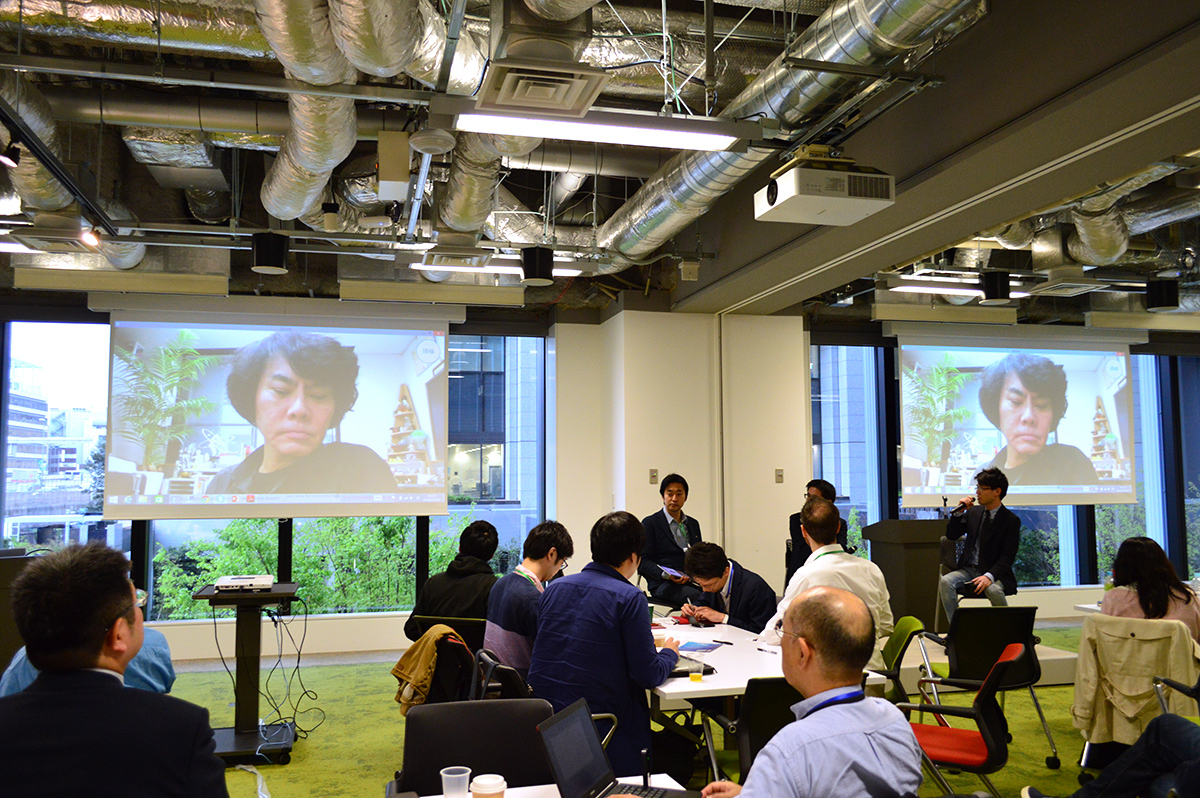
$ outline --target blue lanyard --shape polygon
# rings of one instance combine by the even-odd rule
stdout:
[[[807,718],[826,707],[842,704],[856,703],[865,699],[865,694],[861,689],[853,692],[840,695],[826,700],[817,705],[804,716]]]

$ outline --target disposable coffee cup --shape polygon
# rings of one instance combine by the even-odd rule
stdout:
[[[471,772],[470,768],[463,766],[453,766],[441,769],[440,773],[442,781],[443,795],[447,798],[466,798],[470,781]]]
[[[470,786],[472,798],[502,798],[506,789],[506,782],[503,776],[494,774],[481,774],[473,779]]]

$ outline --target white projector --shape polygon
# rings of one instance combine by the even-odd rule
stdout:
[[[850,225],[887,207],[894,203],[894,177],[873,169],[844,163],[823,164],[810,162],[791,169],[754,194],[755,219],[763,221],[839,226]]]
[[[274,581],[272,575],[235,575],[221,577],[216,580],[214,586],[215,592],[248,592],[267,591],[273,589]]]

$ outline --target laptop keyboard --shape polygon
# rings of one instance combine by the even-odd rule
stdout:
[[[640,798],[664,798],[667,794],[667,790],[660,788],[649,787],[638,785],[632,785],[620,784],[611,791],[637,796]]]

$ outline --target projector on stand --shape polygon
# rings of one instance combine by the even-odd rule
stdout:
[[[775,173],[769,183],[754,194],[755,219],[763,221],[839,226],[847,226],[894,204],[894,178],[876,169],[858,166],[851,160],[827,157],[828,149],[811,146],[802,150],[803,154]]]
[[[237,575],[220,577],[214,583],[214,591],[220,593],[255,592],[270,591],[274,586],[273,576],[268,575]]]

